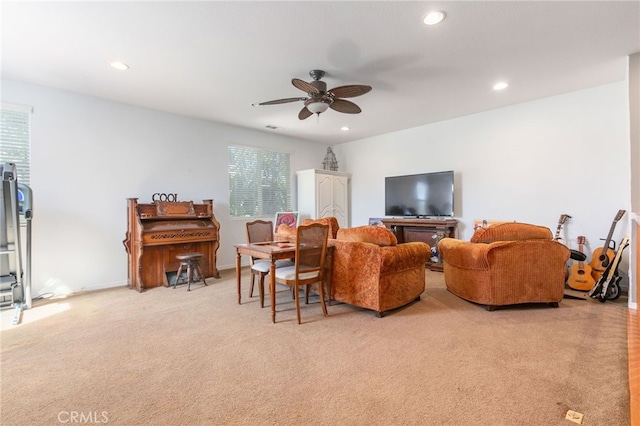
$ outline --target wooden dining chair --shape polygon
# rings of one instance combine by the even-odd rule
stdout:
[[[246,222],[246,227],[247,241],[249,244],[254,243],[266,242],[273,241],[273,221],[256,220],[251,222]],[[264,283],[265,277],[270,273],[270,261],[252,257],[250,258],[251,272],[251,281],[249,293],[249,297],[253,297],[254,284],[257,276],[259,282],[259,286],[260,304],[263,309],[264,305]],[[276,263],[276,268],[293,266],[294,262],[290,260],[278,260]]]
[[[317,223],[313,223],[308,225],[302,225],[297,228],[297,234],[295,256],[295,264],[292,266],[277,268],[275,275],[275,279],[277,283],[288,285],[293,287],[296,306],[298,324],[301,324],[299,293],[299,287],[304,285],[306,292],[306,301],[308,304],[308,294],[310,285],[318,282],[318,290],[321,304],[324,316],[328,316],[324,295],[324,288],[325,262],[329,229],[328,225]]]

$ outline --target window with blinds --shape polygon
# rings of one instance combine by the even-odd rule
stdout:
[[[290,154],[242,146],[229,146],[229,201],[230,217],[235,218],[243,218],[264,217],[273,215],[277,212],[291,210],[291,199]]]
[[[30,184],[30,129],[31,107],[16,105],[2,103],[0,110],[0,162],[4,163],[8,162],[12,162],[16,164],[18,176],[18,182],[28,185]]]

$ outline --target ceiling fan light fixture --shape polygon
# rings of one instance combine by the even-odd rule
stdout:
[[[328,103],[321,101],[316,101],[312,102],[307,105],[307,109],[311,112],[315,114],[319,114],[325,112],[329,107],[329,103]]]
[[[304,107],[298,112],[298,120],[304,120],[315,114],[319,117],[320,114],[325,112],[329,108],[341,113],[352,114],[357,114],[362,112],[359,106],[352,102],[342,98],[349,98],[364,95],[372,90],[371,86],[354,84],[335,87],[327,91],[326,83],[319,79],[325,75],[324,71],[318,70],[313,70],[309,73],[313,79],[310,83],[297,78],[291,80],[292,85],[298,89],[306,93],[307,97],[301,97],[277,99],[264,102],[254,103],[253,106],[262,105],[271,105],[282,104],[291,102],[304,101]]]

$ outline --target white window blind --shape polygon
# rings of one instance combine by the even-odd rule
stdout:
[[[18,176],[18,182],[28,185],[30,184],[30,129],[31,107],[2,103],[0,110],[0,163],[12,162],[16,164]]]
[[[235,218],[244,218],[272,216],[279,211],[291,210],[291,197],[290,154],[242,146],[229,146],[229,199],[230,217]]]

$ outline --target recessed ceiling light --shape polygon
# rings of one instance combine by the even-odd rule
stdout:
[[[129,65],[126,64],[126,63],[119,61],[112,61],[111,63],[110,61],[110,66],[118,70],[124,71],[129,69]]]
[[[340,130],[344,131],[348,131],[351,129],[347,126],[344,126],[340,128],[342,129]]]
[[[495,84],[494,83],[493,89],[498,91],[506,89],[509,85],[507,82],[499,82]]]
[[[441,22],[445,19],[446,15],[444,11],[434,11],[427,13],[423,18],[423,20],[424,24],[429,25],[435,25]]]

